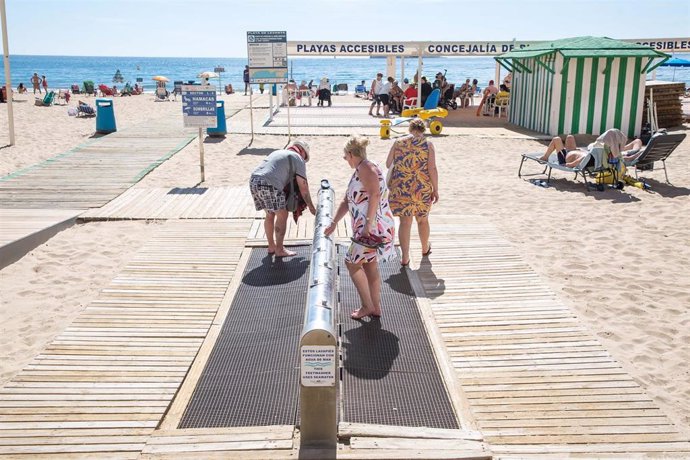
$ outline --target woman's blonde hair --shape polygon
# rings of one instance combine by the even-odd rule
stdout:
[[[425,123],[422,119],[416,118],[410,121],[409,130],[410,132],[415,131],[419,132],[420,133],[424,133],[426,128]]]
[[[351,136],[348,140],[344,148],[346,152],[354,156],[359,158],[366,159],[367,155],[366,148],[369,143],[369,140],[362,136]]]

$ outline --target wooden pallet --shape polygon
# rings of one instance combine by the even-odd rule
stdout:
[[[25,368],[0,390],[0,455],[72,455],[85,458],[95,457],[136,458],[159,423],[190,367],[221,305],[243,251],[245,238],[249,229],[249,221],[217,221],[171,221],[165,224],[87,308]]]
[[[425,303],[430,309],[466,400],[480,430],[497,458],[551,454],[560,455],[657,454],[690,455],[690,444],[632,378],[521,258],[515,249],[482,219],[448,216],[431,216],[433,253],[418,264],[416,272],[423,287],[420,303]],[[412,253],[422,250],[417,246]]]

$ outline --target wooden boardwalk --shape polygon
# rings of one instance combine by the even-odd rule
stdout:
[[[89,208],[99,208],[119,195],[194,139],[197,135],[170,119],[164,119],[91,140],[81,145],[38,164],[0,178],[0,216],[2,223],[0,234],[0,268],[11,264],[58,232],[75,223],[74,216]]]
[[[72,324],[23,370],[0,390],[0,455],[36,457],[43,455],[72,455],[78,458],[136,458],[159,423],[186,374],[216,316],[241,256],[250,221],[219,221],[173,221],[166,223]]]
[[[429,304],[462,390],[478,425],[496,458],[537,458],[541,455],[560,458],[576,455],[601,457],[621,455],[627,458],[642,455],[662,455],[690,458],[690,444],[640,387],[521,258],[515,249],[482,219],[432,216],[433,253],[419,265],[417,273],[426,293],[424,301]]]
[[[194,139],[197,135],[186,130],[170,121],[131,128],[95,139],[41,163],[4,177],[0,179],[0,201],[2,208],[39,209],[84,209],[102,206],[123,192]]]
[[[263,217],[263,213],[256,212],[248,186],[240,187],[225,187],[161,188],[150,189],[133,187],[101,208],[91,209],[81,215],[80,220],[89,221],[102,220],[157,219],[218,219]]]

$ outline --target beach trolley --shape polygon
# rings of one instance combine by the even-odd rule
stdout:
[[[558,40],[548,43],[537,44],[521,49],[516,49],[496,58],[497,62],[513,74],[510,99],[509,122],[535,131],[552,135],[571,134],[587,134],[598,135],[611,128],[618,128],[630,137],[640,135],[644,99],[646,74],[667,60],[670,56],[646,46],[600,37],[585,36]]]

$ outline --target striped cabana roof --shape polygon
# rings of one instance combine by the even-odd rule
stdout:
[[[670,56],[647,46],[616,40],[606,37],[583,36],[556,40],[551,42],[534,44],[522,49],[515,49],[494,59],[511,71],[521,71],[521,69],[514,69],[512,65],[515,59],[522,59],[535,58],[559,52],[564,58],[574,58],[591,57],[595,58],[610,57],[645,57],[651,59],[645,67],[645,73],[649,71],[668,60]],[[651,68],[650,64],[656,59],[660,59]]]
[[[645,81],[645,74],[668,60],[670,56],[646,46],[606,38],[585,36],[558,40],[513,50],[494,59],[513,74],[509,119],[510,122],[533,130],[554,135],[567,134],[599,134],[610,128],[618,128],[632,136],[640,133]]]

